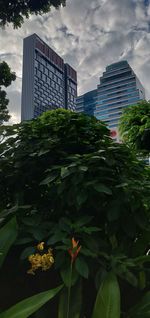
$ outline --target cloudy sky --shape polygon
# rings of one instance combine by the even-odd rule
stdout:
[[[9,107],[12,118],[11,122],[20,122],[21,100],[22,70],[23,38],[33,33],[37,33],[40,37],[70,64],[78,71],[78,95],[95,88],[99,82],[99,78],[105,69],[106,65],[126,58],[144,86],[146,91],[146,98],[150,100],[150,4],[150,0],[67,0],[67,6],[58,10],[53,9],[50,13],[42,16],[33,16],[23,24],[22,28],[15,30],[10,26],[0,31],[0,61],[5,60],[17,74],[17,80],[8,88],[8,94],[10,101]]]

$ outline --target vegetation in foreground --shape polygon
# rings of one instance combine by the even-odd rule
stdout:
[[[0,243],[1,249],[0,260],[2,278],[9,272],[10,280],[1,285],[3,292],[1,299],[1,307],[3,312],[0,317],[13,318],[12,311],[18,317],[47,317],[51,314],[55,317],[69,318],[80,317],[95,318],[100,317],[115,318],[148,317],[150,308],[149,279],[149,244],[150,230],[149,226],[150,204],[150,197],[149,168],[139,161],[127,146],[118,144],[112,141],[104,124],[92,117],[59,109],[55,111],[47,112],[37,119],[9,127],[3,127],[0,148],[1,157],[0,166],[0,216],[1,224]],[[23,299],[39,293],[57,287],[59,288],[42,295],[37,295],[36,307],[34,298],[27,299],[20,304],[14,305]],[[50,304],[38,308],[55,295],[59,295]],[[11,290],[11,299],[4,297]],[[22,311],[26,305],[27,311],[23,316]],[[22,284],[26,287],[22,290]],[[12,305],[16,307],[9,309]]]

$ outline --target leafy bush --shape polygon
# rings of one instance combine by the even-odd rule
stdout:
[[[150,187],[149,178],[150,174],[149,169],[136,159],[127,146],[115,143],[109,136],[109,132],[105,125],[96,118],[59,109],[45,113],[37,119],[1,129],[3,140],[0,146],[1,157],[0,168],[0,198],[1,220],[4,222],[14,215],[17,217],[19,235],[16,243],[23,245],[22,260],[35,252],[35,246],[37,242],[44,241],[54,249],[55,263],[55,268],[60,274],[62,280],[67,287],[70,262],[68,251],[71,247],[71,237],[79,240],[82,247],[74,267],[73,276],[74,285],[81,276],[84,280],[88,278],[94,280],[98,289],[106,273],[111,270],[121,279],[124,279],[138,289],[145,288],[149,283],[149,273],[147,269],[149,260],[147,253],[149,248],[149,237]]]

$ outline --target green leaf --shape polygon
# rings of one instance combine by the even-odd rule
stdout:
[[[50,149],[41,149],[39,153],[38,152],[38,156],[42,156],[42,155],[47,153],[50,152]]]
[[[101,318],[99,317],[106,318],[120,318],[120,290],[118,282],[116,276],[112,273],[108,273],[108,274],[101,284],[97,295],[96,300],[94,307],[94,312],[93,310],[92,318]]]
[[[86,166],[79,166],[79,170],[86,172],[88,169],[88,167]]]
[[[51,299],[62,289],[63,285],[60,286],[54,289],[43,292],[28,298],[20,302],[13,306],[9,309],[0,314],[0,318],[26,318],[28,317],[35,312],[42,306]]]
[[[17,236],[18,229],[16,219],[14,216],[13,218],[0,229],[0,267],[1,267],[10,248],[15,241]]]
[[[79,192],[78,196],[77,194],[77,202],[79,206],[81,205],[87,200],[88,196],[87,192],[81,190],[81,192]]]
[[[129,283],[130,284],[134,286],[135,287],[139,286],[138,285],[138,280],[134,274],[130,271],[126,269],[127,270],[123,273],[122,278],[128,281]]]
[[[143,289],[146,287],[146,276],[144,271],[140,271],[139,274],[139,286],[142,290]]]
[[[83,257],[79,256],[78,256],[75,262],[75,266],[78,273],[83,277],[87,279],[89,275],[89,270],[88,266]]]
[[[80,315],[82,303],[82,290],[81,281],[80,281],[76,283],[76,285],[71,288],[70,303],[69,317],[74,318],[80,318]],[[60,298],[58,310],[58,318],[66,318],[67,316],[67,312],[68,294],[68,289],[66,288],[64,288],[61,293]]]
[[[62,167],[61,170],[61,178],[64,178],[68,176],[72,173],[71,169],[69,169],[66,167]]]
[[[134,264],[137,265],[141,265],[146,262],[149,262],[150,264],[150,255],[143,255],[145,256],[141,256],[134,259]]]
[[[16,241],[15,245],[21,245],[26,244],[32,242],[33,242],[33,238],[29,237],[25,237],[23,238],[17,239],[17,243]]]
[[[96,191],[102,193],[109,194],[107,195],[112,195],[112,190],[103,184],[96,184],[93,186]]]
[[[59,173],[54,173],[52,174],[46,178],[42,181],[41,180],[40,185],[45,185],[49,184],[57,178],[58,174]]]
[[[82,216],[79,218],[80,219],[76,221],[73,226],[74,228],[81,227],[86,224],[90,222],[93,218],[93,216]]]
[[[129,318],[149,318],[150,316],[150,292],[147,292],[142,299],[137,305],[130,309],[130,310],[127,316]]]
[[[97,232],[102,230],[101,229],[97,227],[93,227],[95,226],[91,227],[84,227],[81,229],[83,233],[84,232],[90,234],[93,232]]]
[[[61,277],[63,281],[67,288],[68,286],[69,288],[70,284],[71,283],[71,286],[73,286],[76,282],[79,276],[77,272],[73,267],[72,272],[71,280],[72,281],[70,283],[70,278],[71,272],[71,267],[67,267],[67,268],[61,270],[60,275],[61,273]]]
[[[22,260],[27,258],[27,257],[35,252],[35,248],[30,246],[30,247],[25,248],[21,254],[20,258],[22,259]]]
[[[67,234],[65,232],[57,231],[54,235],[49,238],[47,242],[48,245],[57,243],[58,242],[62,242],[63,239],[65,239]]]

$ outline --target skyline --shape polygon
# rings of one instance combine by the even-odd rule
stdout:
[[[146,91],[146,99],[150,98],[149,84],[150,62],[149,50],[150,46],[150,5],[149,1],[139,0],[127,0],[122,3],[118,0],[94,0],[92,1],[88,0],[77,1],[68,0],[65,8],[54,9],[49,13],[42,16],[33,16],[23,24],[21,28],[17,30],[13,30],[12,26],[0,30],[0,61],[5,60],[17,74],[17,80],[7,89],[10,102],[9,107],[12,117],[10,123],[17,122],[20,120],[21,96],[22,58],[23,38],[35,32],[65,60],[67,60],[70,65],[77,70],[78,76],[78,95],[83,94],[90,90],[94,89],[106,66],[112,63],[126,59],[134,70]]]

